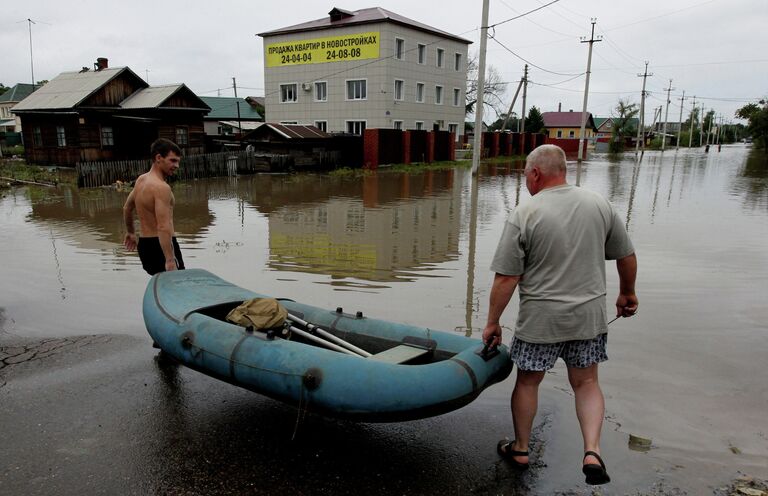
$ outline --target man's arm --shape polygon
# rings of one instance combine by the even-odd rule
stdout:
[[[127,250],[132,251],[137,249],[137,240],[135,232],[134,219],[133,215],[135,208],[135,188],[129,195],[123,207],[123,215],[126,232],[124,239],[124,245]]]
[[[496,346],[502,343],[501,327],[499,323],[501,316],[513,295],[521,276],[510,276],[496,273],[494,279],[489,300],[489,308],[487,322],[482,337],[483,342],[491,346]]]
[[[174,232],[173,223],[173,210],[171,198],[172,194],[170,188],[167,184],[163,184],[154,194],[155,201],[154,210],[157,227],[158,238],[165,258],[165,271],[177,270],[175,256],[172,243],[172,237]]]
[[[635,253],[617,260],[616,264],[620,282],[620,291],[616,303],[616,316],[627,317],[631,317],[636,313],[638,306],[638,299],[635,293],[635,286],[637,270],[637,259]]]

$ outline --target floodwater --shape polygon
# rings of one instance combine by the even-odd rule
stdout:
[[[71,493],[84,487],[110,493],[130,480],[133,488],[116,492],[194,494],[198,492],[426,494],[441,493],[549,494],[566,491],[589,495],[579,471],[580,442],[564,369],[560,364],[542,384],[542,404],[536,432],[541,446],[533,472],[520,479],[495,458],[495,441],[511,431],[507,408],[511,379],[486,391],[475,403],[455,413],[422,421],[389,425],[352,424],[311,417],[297,424],[295,410],[185,369],[172,371],[155,360],[141,316],[141,299],[148,279],[136,255],[122,249],[122,205],[128,192],[105,188],[84,190],[23,187],[0,191],[0,347],[12,341],[58,343],[69,351],[48,362],[40,359],[16,380],[0,378],[0,487],[33,494]],[[611,324],[608,361],[600,367],[607,412],[603,450],[614,481],[603,494],[677,487],[695,494],[710,492],[741,473],[768,478],[768,304],[768,163],[764,154],[736,144],[711,151],[650,152],[638,164],[633,157],[594,156],[579,169],[569,162],[569,181],[606,195],[625,220],[639,257],[639,315]],[[492,275],[488,268],[508,211],[529,198],[519,163],[484,165],[475,183],[467,169],[413,173],[381,172],[356,178],[322,174],[262,175],[174,183],[176,228],[187,267],[204,268],[243,287],[316,305],[478,336],[484,324]],[[650,452],[629,451],[628,434],[654,439]],[[261,465],[257,482],[243,477],[243,462]],[[609,302],[617,293],[617,277],[609,266]],[[514,324],[517,307],[511,304],[502,323]],[[121,423],[108,415],[112,407],[127,419]]]

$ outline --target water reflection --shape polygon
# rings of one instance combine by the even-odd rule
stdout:
[[[743,197],[745,207],[756,209],[768,209],[768,154],[766,150],[752,149],[747,157],[743,167],[738,171],[738,176],[734,178],[731,189],[735,194]]]

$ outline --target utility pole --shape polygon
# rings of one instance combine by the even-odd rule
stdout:
[[[680,141],[682,129],[682,121],[683,105],[685,98],[685,91],[683,90],[682,96],[680,99],[681,102],[680,107],[680,113],[678,122],[679,124],[676,142],[676,150],[679,150],[680,145]]]
[[[511,116],[513,112],[513,108],[521,88],[523,85],[524,79],[521,79],[511,103],[504,122],[501,129],[503,131],[505,130]]]
[[[709,145],[710,144],[710,140],[712,129],[713,122],[715,117],[715,115],[713,114],[708,127],[707,136],[707,143],[705,144]],[[714,109],[710,110],[713,111],[713,110]]]
[[[481,156],[482,138],[482,119],[484,100],[485,68],[486,60],[488,22],[489,4],[489,0],[483,0],[481,27],[477,90],[477,100],[475,108],[475,123],[474,134],[473,155],[472,174],[476,175],[478,171]]]
[[[237,100],[236,101],[237,115],[238,129],[240,137],[242,137],[241,117],[239,104],[239,100]],[[236,81],[235,77],[232,78],[233,82],[234,97],[237,99],[237,94]]]
[[[520,133],[525,133],[526,106],[527,91],[528,77],[528,64],[526,64],[524,70],[523,86],[522,107],[521,124]]]
[[[704,109],[703,102],[701,102],[701,106],[700,127],[700,135],[699,146],[700,148],[703,144],[704,126]]]
[[[670,99],[670,92],[675,88],[671,88],[672,80],[671,78],[669,81],[669,86],[667,90],[667,94],[665,114],[664,122],[662,130],[662,140],[661,151],[665,151],[666,137],[667,128],[668,120],[668,114]]]
[[[688,148],[690,149],[692,145],[692,139],[694,127],[694,123],[693,119],[695,114],[696,107],[695,102],[695,94],[693,97],[693,105],[692,110],[690,116],[689,135],[689,139]]]
[[[591,35],[589,40],[582,38],[581,43],[589,43],[588,56],[586,75],[584,94],[582,116],[582,121],[580,131],[578,154],[578,161],[582,161],[584,156],[585,140],[585,133],[586,123],[588,119],[587,114],[588,95],[591,69],[591,64],[593,44],[596,42],[602,41],[600,36],[596,39],[594,36],[594,29],[597,18],[591,18]]]
[[[32,38],[31,25],[37,23],[29,18],[28,17],[29,34],[30,56],[31,73],[32,81],[32,87],[33,93],[35,90],[35,86],[36,84],[34,74],[33,53],[32,42]]]
[[[652,76],[653,74],[649,74],[647,70],[649,62],[645,60],[645,70],[643,74],[638,74],[637,77],[643,77],[643,82],[641,96],[640,113],[640,117],[637,137],[635,154],[637,154],[640,147],[640,143],[642,138],[642,147],[644,152],[645,144],[644,117],[644,109],[646,93],[646,80],[648,76]]]
[[[146,75],[145,80],[148,84],[149,82],[149,74],[150,70],[149,69],[145,69],[145,75]]]

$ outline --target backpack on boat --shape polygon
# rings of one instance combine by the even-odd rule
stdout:
[[[276,328],[282,326],[288,317],[288,311],[275,298],[254,298],[244,302],[229,312],[226,317],[226,320],[244,327],[252,327],[256,330],[264,330]]]

